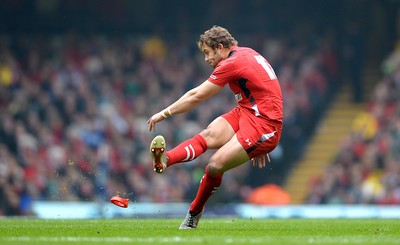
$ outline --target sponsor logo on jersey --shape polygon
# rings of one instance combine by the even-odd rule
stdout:
[[[210,75],[210,78],[214,80],[216,80],[218,78],[214,75]]]
[[[238,102],[242,100],[243,99],[241,94],[239,93],[237,94],[235,94],[235,100]]]

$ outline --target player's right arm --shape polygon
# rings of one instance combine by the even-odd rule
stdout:
[[[186,112],[190,110],[205,100],[219,92],[222,88],[223,87],[213,84],[207,80],[201,84],[197,87],[192,89],[187,92],[179,99],[175,102],[169,107],[170,109],[172,114],[177,114]]]
[[[192,109],[203,101],[214,95],[220,91],[223,87],[214,84],[207,80],[205,82],[187,92],[175,102],[165,109],[160,112],[153,115],[147,122],[149,125],[149,131],[155,131],[155,124],[161,121],[174,114],[178,114],[186,112]]]

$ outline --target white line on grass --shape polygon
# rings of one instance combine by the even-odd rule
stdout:
[[[196,243],[200,243],[205,240],[199,238],[197,239],[189,238],[185,238],[177,236],[173,237],[157,238],[144,238],[136,237],[138,238],[130,237],[74,237],[70,236],[52,237],[47,237],[43,236],[37,237],[19,236],[10,237],[6,237],[0,238],[0,241],[17,242],[74,242],[79,243],[83,242],[104,243],[131,243],[135,242],[146,243],[152,243],[156,242],[163,243],[171,243],[188,242],[188,241]]]
[[[12,236],[0,238],[0,244],[1,241],[10,242],[41,242],[46,243],[50,242],[52,243],[59,242],[82,243],[171,243],[175,244],[180,243],[195,243],[202,244],[208,241],[212,241],[214,238],[192,237],[182,237],[178,236],[168,237],[155,237],[151,238],[147,237],[75,237],[71,236],[51,237],[41,236],[37,237],[21,236]],[[238,238],[222,237],[223,242],[229,244],[264,244],[266,238]]]
[[[185,243],[189,243],[202,244],[214,241],[220,241],[225,244],[264,244],[278,241],[279,240],[281,244],[345,244],[398,244],[397,237],[391,235],[383,237],[374,235],[376,236],[341,236],[337,237],[317,236],[306,237],[302,236],[291,236],[283,237],[281,236],[244,237],[210,236],[211,237],[194,237],[196,236],[186,237],[175,236],[167,237],[79,237],[67,236],[53,237],[41,236],[37,237],[21,236],[0,237],[0,245],[2,241],[6,242],[45,243],[67,242],[68,243],[108,243],[112,244],[121,243],[138,243],[142,244],[153,243],[170,243],[174,244]]]

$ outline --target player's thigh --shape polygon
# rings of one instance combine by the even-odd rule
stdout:
[[[203,136],[207,143],[208,148],[211,149],[217,149],[226,144],[235,134],[235,133],[232,127],[225,118],[221,117],[217,117],[214,121],[210,123],[208,127],[199,134]]]
[[[212,174],[221,174],[246,162],[249,160],[249,156],[237,139],[235,134],[228,142],[216,151],[214,155],[210,158],[208,166],[209,172]]]

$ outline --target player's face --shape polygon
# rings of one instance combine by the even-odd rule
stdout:
[[[213,49],[209,46],[205,44],[203,44],[201,49],[205,56],[205,61],[215,68],[218,64],[223,58],[222,53],[223,47],[218,46],[216,49]]]

